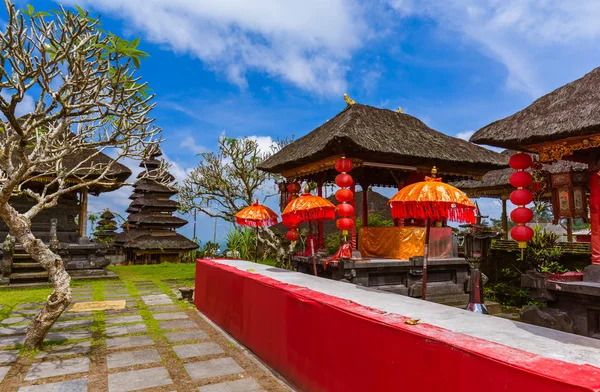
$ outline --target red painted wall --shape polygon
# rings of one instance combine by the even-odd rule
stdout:
[[[416,392],[435,391],[451,392],[456,391],[524,391],[529,392],[600,391],[600,369],[589,365],[580,366],[541,357],[529,353],[425,324],[412,326],[405,323],[406,318],[398,315],[390,315],[341,299],[219,264],[209,260],[197,260],[195,303],[199,310],[250,349],[260,358],[303,392],[329,391],[412,391]]]

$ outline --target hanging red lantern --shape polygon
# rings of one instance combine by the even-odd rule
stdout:
[[[295,230],[289,230],[286,234],[286,238],[290,241],[298,241],[300,238],[300,234],[297,230],[293,229]]]
[[[515,205],[520,206],[524,206],[532,202],[533,200],[533,193],[526,189],[517,189],[510,194],[510,201]]]
[[[523,225],[520,225],[513,227],[511,231],[511,237],[516,241],[520,243],[525,243],[529,241],[533,238],[534,234],[534,230],[531,228],[527,226]]]
[[[341,204],[340,204],[336,207],[336,211],[339,216],[346,217],[354,216],[355,211],[354,207],[351,204],[343,203]]]
[[[534,215],[531,209],[524,207],[520,207],[513,210],[510,215],[513,222],[518,223],[524,224],[530,222],[533,218]]]
[[[347,202],[349,202],[353,200],[354,196],[352,191],[348,189],[341,189],[336,192],[335,196],[337,201],[342,203]]]
[[[532,159],[530,155],[522,153],[518,153],[516,154],[511,156],[509,160],[509,166],[514,169],[517,170],[524,170],[528,168],[532,165]]]
[[[532,184],[532,191],[535,193],[537,193],[541,191],[542,189],[542,182],[540,181],[533,181]]]
[[[341,158],[337,160],[335,164],[335,168],[338,172],[343,173],[348,172],[352,170],[352,163],[350,159],[346,158]]]
[[[349,218],[339,218],[336,223],[336,227],[341,230],[350,230],[354,227],[355,223],[353,219]]]
[[[532,175],[528,172],[524,171],[516,171],[511,175],[509,180],[511,185],[516,188],[523,187],[521,188],[529,187],[532,183],[533,179]]]
[[[292,182],[287,185],[287,188],[288,192],[292,194],[296,194],[300,192],[301,188],[300,184],[297,182]]]
[[[301,221],[299,217],[297,215],[293,214],[289,214],[286,218],[287,219],[283,222],[287,227],[292,228],[296,228],[300,225]]]
[[[340,187],[341,188],[350,188],[353,184],[354,182],[352,178],[353,177],[348,174],[344,173],[337,175],[335,179],[336,185]]]

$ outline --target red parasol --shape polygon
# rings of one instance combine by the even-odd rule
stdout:
[[[241,210],[234,216],[238,225],[256,227],[256,247],[255,262],[257,261],[258,251],[258,228],[260,227],[271,226],[277,224],[277,214],[269,208],[260,204],[256,201],[252,205]]]
[[[389,201],[392,209],[392,217],[400,219],[409,218],[424,219],[426,223],[425,245],[424,250],[423,273],[422,298],[426,299],[427,264],[430,224],[431,220],[446,220],[471,223],[475,223],[475,204],[460,190],[450,185],[441,182],[441,178],[434,177],[437,170],[434,166],[432,170],[432,177],[426,177],[424,181],[406,186],[396,193]]]
[[[296,226],[305,221],[309,222],[309,233],[311,230],[310,221],[317,221],[335,219],[335,206],[328,200],[322,197],[313,195],[309,193],[305,193],[293,200],[287,205],[282,214],[282,223],[287,226],[292,227]],[[311,237],[311,250],[313,261],[313,267],[315,276],[317,275],[316,266],[316,262],[314,254],[314,238]]]

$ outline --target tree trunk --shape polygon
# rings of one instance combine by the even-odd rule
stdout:
[[[276,266],[280,268],[290,269],[292,267],[288,261],[288,252],[282,245],[281,241],[275,234],[272,230],[267,227],[263,227],[263,233],[267,234],[271,238],[269,239],[262,236],[258,236],[259,241],[264,244],[270,248],[275,251],[275,257],[277,261]],[[293,251],[291,246],[289,252]]]
[[[53,291],[48,298],[46,305],[31,323],[27,332],[24,345],[28,349],[34,349],[40,346],[49,330],[71,302],[70,277],[65,269],[61,258],[40,240],[35,238],[31,231],[31,222],[7,204],[0,205],[0,216],[8,227],[11,233],[33,259],[38,262],[48,271],[49,277],[53,285]]]

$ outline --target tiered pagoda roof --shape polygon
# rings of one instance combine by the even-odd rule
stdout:
[[[96,228],[95,237],[102,242],[108,242],[112,243],[117,235],[116,231],[117,229],[117,224],[114,219],[115,215],[111,211],[107,209],[101,214],[101,218],[98,222]]]
[[[147,152],[146,158],[139,166],[146,169],[139,174],[133,186],[134,190],[130,197],[132,201],[126,211],[129,213],[127,221],[121,226],[126,230],[118,235],[116,242],[121,244],[125,249],[141,251],[154,251],[160,253],[164,251],[185,251],[196,249],[198,245],[184,236],[174,231],[188,223],[186,220],[172,214],[178,209],[178,202],[169,198],[177,194],[177,189],[173,187],[174,178],[171,174],[160,169],[161,162],[157,158],[163,154],[157,147],[153,147],[151,151]]]

